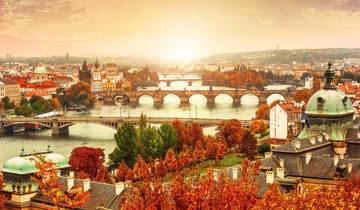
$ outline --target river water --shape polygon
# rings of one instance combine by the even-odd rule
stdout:
[[[232,97],[225,95],[219,95],[216,99],[215,107],[208,107],[204,96],[200,95],[195,95],[190,98],[190,107],[181,107],[179,98],[174,95],[167,95],[164,100],[164,104],[160,107],[153,106],[153,99],[149,96],[144,96],[140,98],[140,104],[134,107],[118,104],[114,106],[108,106],[97,104],[95,108],[87,113],[68,112],[69,115],[106,116],[120,116],[124,117],[131,116],[140,116],[141,113],[146,113],[147,116],[170,117],[187,117],[210,118],[222,118],[226,119],[235,118],[244,120],[253,118],[258,104],[258,99],[253,96],[247,96],[242,99],[242,105],[237,107],[232,106]],[[50,145],[52,150],[68,157],[72,149],[78,146],[82,146],[99,147],[104,149],[106,156],[113,151],[115,145],[114,136],[115,130],[104,126],[93,124],[82,123],[74,125],[69,128],[69,136],[55,137],[51,137],[51,130],[44,130],[36,132],[30,132],[14,134],[10,134],[0,137],[0,170],[5,161],[12,157],[19,155],[23,146],[25,152],[44,151],[47,149],[47,145]],[[167,87],[163,82],[159,86],[163,89],[178,89],[182,90],[186,87],[188,89],[208,89],[208,87],[201,85],[201,82],[194,82],[192,86],[187,86],[186,82],[172,82],[171,87]],[[208,134],[212,134],[216,131],[214,127],[203,130]],[[224,89],[224,87],[214,87],[220,89]]]

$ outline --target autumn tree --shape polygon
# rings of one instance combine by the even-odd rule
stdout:
[[[255,134],[257,134],[265,132],[268,127],[267,122],[264,120],[253,120],[250,126],[250,131]]]
[[[6,197],[2,194],[0,194],[0,209],[4,207],[4,203],[6,199]],[[0,191],[1,191],[4,185],[4,177],[2,172],[0,172]]]
[[[121,164],[119,166],[117,172],[116,170],[116,174],[115,177],[117,181],[125,181],[129,180],[132,181],[133,177],[132,178],[133,174],[133,173],[131,169],[127,166],[125,162],[122,160]]]
[[[59,182],[57,174],[56,165],[52,162],[46,161],[44,156],[39,156],[35,157],[35,166],[37,169],[35,176],[35,180],[37,183],[41,193],[45,196],[49,197],[52,201],[56,209],[61,209],[68,208],[73,209],[82,206],[88,202],[89,198],[89,192],[84,192],[81,186],[76,185],[69,189],[64,191]]]
[[[266,104],[264,104],[260,105],[257,109],[255,114],[256,116],[255,118],[259,120],[261,119],[264,120],[269,120],[270,112],[270,106]]]
[[[95,179],[95,181],[99,182],[110,183],[110,184],[114,183],[114,181],[111,175],[106,166],[102,165],[98,171],[97,172]]]
[[[229,149],[229,151],[232,151],[232,147],[235,147],[241,144],[243,132],[243,129],[240,121],[235,119],[230,119],[232,120],[225,120],[221,122],[218,128],[217,127],[218,132],[216,135],[217,138],[226,142],[227,146]]]
[[[124,160],[127,165],[131,167],[135,164],[137,152],[136,154],[136,141],[138,137],[136,129],[134,125],[130,123],[124,123],[118,130],[116,134],[115,135],[116,144],[117,146],[111,154],[109,154],[109,169],[112,170],[118,167],[121,161]]]
[[[104,164],[105,158],[104,150],[99,148],[94,148],[83,146],[82,147],[78,147],[72,150],[69,160],[69,164],[72,170],[73,170],[79,173],[84,172],[89,175],[91,179],[95,178],[98,172],[98,171],[102,166]]]
[[[250,131],[246,129],[244,132],[243,137],[243,141],[240,147],[240,150],[248,159],[253,160],[256,154],[256,148],[257,142],[254,136]]]
[[[136,162],[134,166],[133,173],[134,171],[134,179],[137,180],[146,180],[150,178],[150,174],[151,170],[150,166],[148,165],[142,157],[142,156],[139,155],[137,158]]]
[[[192,123],[188,124],[182,122],[178,120],[174,120],[172,124],[176,131],[177,141],[178,151],[182,150],[186,147],[192,151],[195,147],[197,141],[201,141],[204,137],[203,131],[200,125],[196,123]]]
[[[70,88],[66,90],[66,98],[64,98],[70,105],[71,106],[75,105],[78,106],[84,106],[88,108],[90,108],[94,107],[96,99],[94,94],[91,92],[91,88],[90,85],[85,82],[78,82],[70,87]]]
[[[178,167],[178,163],[177,159],[176,154],[173,149],[169,149],[166,154],[164,159],[164,163],[168,170],[173,171],[175,171]]]
[[[313,95],[314,91],[312,90],[301,90],[297,92],[296,92],[294,96],[295,101],[299,102],[303,102],[302,101],[306,103],[307,103],[311,96]]]

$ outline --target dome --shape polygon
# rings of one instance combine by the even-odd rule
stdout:
[[[43,74],[47,73],[47,71],[45,67],[36,67],[35,71],[34,72],[34,73],[39,74]]]
[[[355,111],[352,106],[350,99],[346,95],[346,94],[339,90],[335,89],[323,89],[316,92],[309,100],[305,112],[309,117],[314,116],[326,117],[341,116],[354,115]]]
[[[33,155],[27,155],[29,156],[25,156],[15,157],[10,159],[6,161],[3,167],[3,172],[5,172],[17,174],[25,174],[34,173],[38,170],[35,166],[35,156]],[[53,162],[55,164],[56,168],[62,168],[69,167],[67,158],[59,154],[55,153],[48,153],[46,154],[45,155],[45,160]]]

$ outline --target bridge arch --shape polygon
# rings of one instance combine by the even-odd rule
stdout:
[[[137,102],[140,103],[144,103],[142,102],[149,103],[154,103],[155,101],[155,100],[154,96],[153,96],[149,94],[143,94],[137,97]]]
[[[216,95],[214,99],[214,102],[217,103],[221,103],[228,104],[233,103],[234,99],[231,95],[225,93],[221,93],[217,95]]]
[[[177,94],[170,93],[162,96],[162,100],[164,104],[174,103],[178,104],[179,103],[180,105],[181,101],[181,96],[175,95]]]
[[[79,124],[94,124],[104,126],[111,128],[115,130],[117,130],[118,126],[118,123],[116,122],[71,122],[73,123],[64,124],[58,127],[58,129],[68,128],[68,127]]]
[[[273,102],[277,100],[285,100],[284,96],[278,93],[274,93],[270,95],[266,98],[266,100],[267,104],[271,104]]]
[[[52,126],[51,122],[47,123],[35,122],[14,122],[10,123],[4,125],[5,128],[8,127],[16,125],[27,124],[39,125],[47,128],[52,128]]]
[[[196,93],[197,94],[193,94],[189,96],[189,102],[195,104],[205,103],[209,100],[208,99],[205,95]]]
[[[258,96],[252,93],[248,93],[244,94],[242,97],[241,95],[240,102],[242,104],[259,104],[260,100]]]

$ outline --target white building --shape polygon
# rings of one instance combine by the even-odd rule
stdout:
[[[5,93],[5,84],[4,83],[0,81],[0,99],[1,99],[6,96]]]
[[[285,139],[293,137],[298,135],[301,127],[301,118],[302,108],[303,104],[292,102],[281,102],[273,107],[270,111],[270,138],[277,139]]]
[[[305,79],[305,89],[313,89],[313,77],[308,77],[306,78]]]
[[[102,91],[102,81],[100,80],[93,80],[91,85],[91,89],[93,93],[96,93]]]

